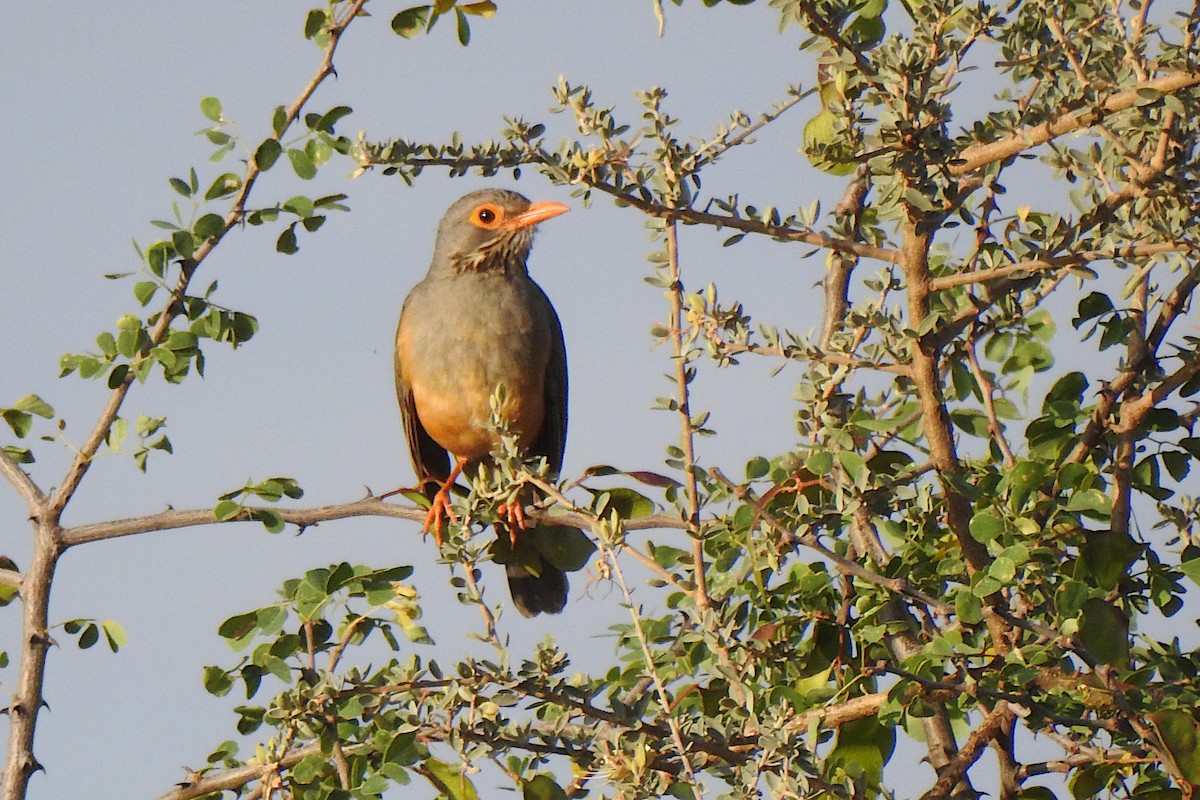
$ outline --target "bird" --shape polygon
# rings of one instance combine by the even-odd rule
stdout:
[[[569,210],[565,204],[547,201],[533,202],[517,192],[491,187],[466,194],[451,205],[438,226],[433,256],[426,276],[411,289],[402,306],[395,341],[395,379],[403,426],[413,467],[431,502],[422,532],[432,531],[440,547],[440,531],[447,518],[458,521],[448,498],[458,476],[487,462],[497,437],[491,422],[493,396],[503,397],[498,411],[526,454],[545,458],[555,478],[562,466],[567,430],[567,362],[562,326],[551,301],[529,274],[527,265],[536,226]],[[563,611],[569,590],[566,573],[527,546],[518,558],[506,559],[506,575],[514,605],[526,617]],[[515,552],[527,527],[521,501],[498,509]],[[540,532],[553,534],[556,526],[542,526]]]

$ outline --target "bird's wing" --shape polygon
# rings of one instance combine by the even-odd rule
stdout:
[[[395,373],[397,397],[399,402],[403,427],[411,459],[418,481],[425,483],[435,480],[440,484],[446,480],[450,473],[450,458],[445,449],[435,442],[422,425],[418,416],[413,392],[406,379],[400,348],[397,344],[395,351]],[[397,342],[404,327],[404,316],[402,312],[397,333]]]
[[[530,447],[530,452],[535,455],[545,456],[548,460],[552,473],[557,476],[561,467],[564,455],[567,430],[568,394],[568,377],[565,345],[560,322],[549,300],[539,288],[540,299],[544,304],[551,327],[549,339],[551,350],[544,379],[544,398],[545,410],[543,423],[537,437]]]

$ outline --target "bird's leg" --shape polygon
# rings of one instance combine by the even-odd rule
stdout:
[[[518,533],[527,529],[528,525],[523,502],[519,499],[502,504],[498,507],[497,511],[509,535],[510,542],[515,549]]]
[[[467,459],[461,457],[456,459],[456,463],[450,474],[431,500],[431,504],[422,529],[422,533],[432,532],[436,543],[440,549],[442,543],[442,528],[447,517],[454,522],[458,522],[459,518],[452,509],[449,498],[451,489],[467,463]]]

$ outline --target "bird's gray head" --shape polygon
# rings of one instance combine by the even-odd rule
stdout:
[[[538,223],[569,210],[567,206],[552,202],[531,203],[526,197],[513,191],[498,189],[483,189],[465,195],[451,206],[440,222],[430,273],[455,272],[523,272],[532,243],[533,233]]]

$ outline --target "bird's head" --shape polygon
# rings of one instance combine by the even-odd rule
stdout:
[[[568,206],[554,202],[532,202],[517,192],[499,189],[484,189],[467,194],[454,203],[445,214],[439,226],[431,271],[451,270],[455,272],[523,271],[531,247],[534,230],[538,223],[568,211]]]

